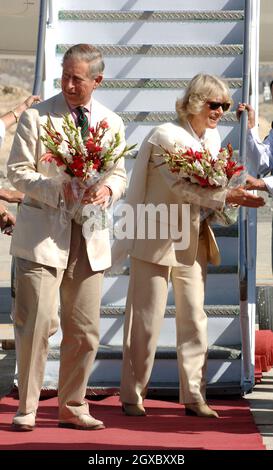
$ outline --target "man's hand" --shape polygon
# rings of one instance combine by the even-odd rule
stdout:
[[[230,204],[243,206],[250,207],[258,208],[256,207],[261,207],[265,205],[265,201],[262,197],[256,196],[250,193],[240,186],[240,187],[233,188],[228,190],[225,203]]]
[[[24,197],[24,194],[19,191],[0,188],[0,199],[1,199],[9,203],[21,203]]]
[[[83,204],[88,204],[101,205],[103,209],[104,208],[108,206],[110,198],[112,194],[112,193],[111,189],[107,186],[103,185],[104,186],[98,187],[97,185],[93,185],[95,186],[91,187],[85,191],[84,195],[82,200]]]
[[[254,190],[267,191],[267,188],[265,183],[263,179],[258,179],[249,175],[247,175],[246,179],[246,183],[244,187],[247,190]]]
[[[240,120],[241,115],[243,111],[247,111],[248,115],[248,128],[250,129],[254,127],[255,127],[255,113],[254,109],[251,105],[244,103],[239,103],[236,112],[237,119]]]

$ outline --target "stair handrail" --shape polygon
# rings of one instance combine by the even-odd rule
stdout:
[[[249,286],[249,271],[248,260],[250,253],[248,253],[249,229],[249,210],[245,207],[241,207],[239,213],[239,280],[240,302],[240,314],[242,337],[243,375],[242,385],[246,392],[254,383],[254,365],[252,359],[253,353],[252,328],[251,319],[249,313],[249,294],[248,290]],[[250,98],[251,78],[250,73],[251,51],[251,32],[252,10],[253,3],[252,0],[245,0],[245,16],[244,39],[243,76],[242,103],[249,103]],[[248,115],[246,110],[241,114],[240,123],[239,160],[246,168],[246,142],[248,123]]]
[[[247,300],[247,254],[247,208],[241,206],[239,214],[239,269],[240,291],[240,300]],[[245,16],[244,39],[243,75],[242,100],[243,103],[249,103],[250,78],[250,35],[251,13],[251,0],[245,0]],[[240,130],[239,153],[239,161],[246,167],[246,138],[248,122],[248,116],[247,111],[244,111],[241,116],[240,121]]]
[[[33,90],[33,94],[37,95],[41,93],[41,88],[43,77],[44,70],[45,48],[45,37],[47,22],[47,17],[48,7],[50,13],[50,5],[48,4],[48,0],[40,0],[39,19],[38,32],[36,54],[35,69]]]
[[[53,22],[53,0],[47,0],[48,2],[48,10],[47,25],[48,27],[52,27],[51,26]]]

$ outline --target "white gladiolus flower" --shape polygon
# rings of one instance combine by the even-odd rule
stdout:
[[[222,171],[222,170],[225,166],[225,162],[222,160],[217,160],[214,166],[214,168],[218,173],[218,171]]]
[[[212,177],[210,177],[208,178],[209,184],[212,185],[224,187],[227,183],[227,177],[223,175],[216,175]]]
[[[63,140],[60,144],[58,149],[59,151],[65,158],[70,164],[73,160],[70,149],[69,150],[68,144],[67,142]]]
[[[228,156],[228,154],[226,150],[224,151],[219,153],[217,157],[218,160],[221,160],[226,161]]]
[[[200,174],[200,176],[203,176],[205,173],[203,168],[200,162],[199,161],[195,161],[193,164],[193,169],[197,170],[198,174]]]

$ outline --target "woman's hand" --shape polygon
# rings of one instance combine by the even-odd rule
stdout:
[[[265,205],[265,201],[262,197],[256,196],[250,193],[242,187],[240,186],[238,187],[229,189],[227,192],[226,200],[226,204],[230,204],[257,208],[257,207],[261,207]]]

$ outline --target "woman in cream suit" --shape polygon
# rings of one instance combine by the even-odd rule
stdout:
[[[187,181],[170,172],[162,156],[162,147],[171,149],[176,144],[191,148],[195,151],[209,150],[213,156],[217,157],[221,145],[217,125],[225,110],[229,108],[231,101],[230,93],[224,82],[213,76],[200,74],[192,79],[183,98],[177,101],[176,107],[179,123],[169,123],[155,128],[143,143],[135,164],[126,202],[136,208],[137,204],[167,206],[168,210],[175,205],[178,209],[177,228],[179,232],[186,223],[184,234],[186,242],[181,244],[170,236],[162,238],[158,230],[154,238],[150,240],[147,232],[141,240],[136,236],[131,247],[129,241],[115,243],[113,257],[117,260],[123,256],[123,251],[129,252],[131,256],[130,280],[125,315],[123,364],[120,395],[124,412],[128,415],[141,416],[146,414],[143,403],[153,365],[157,342],[166,306],[169,280],[172,280],[176,309],[177,355],[180,384],[180,402],[185,404],[186,415],[218,418],[217,413],[206,404],[207,327],[207,319],[204,309],[204,295],[207,266],[208,262],[218,264],[220,260],[219,252],[212,230],[206,220],[200,221],[200,206],[214,210],[223,208],[226,203],[241,204],[256,207],[263,204],[263,199],[250,194],[242,188],[228,190],[221,188],[205,188]],[[190,214],[188,220],[182,220],[182,204],[189,204]],[[156,227],[161,226],[156,214]]]

